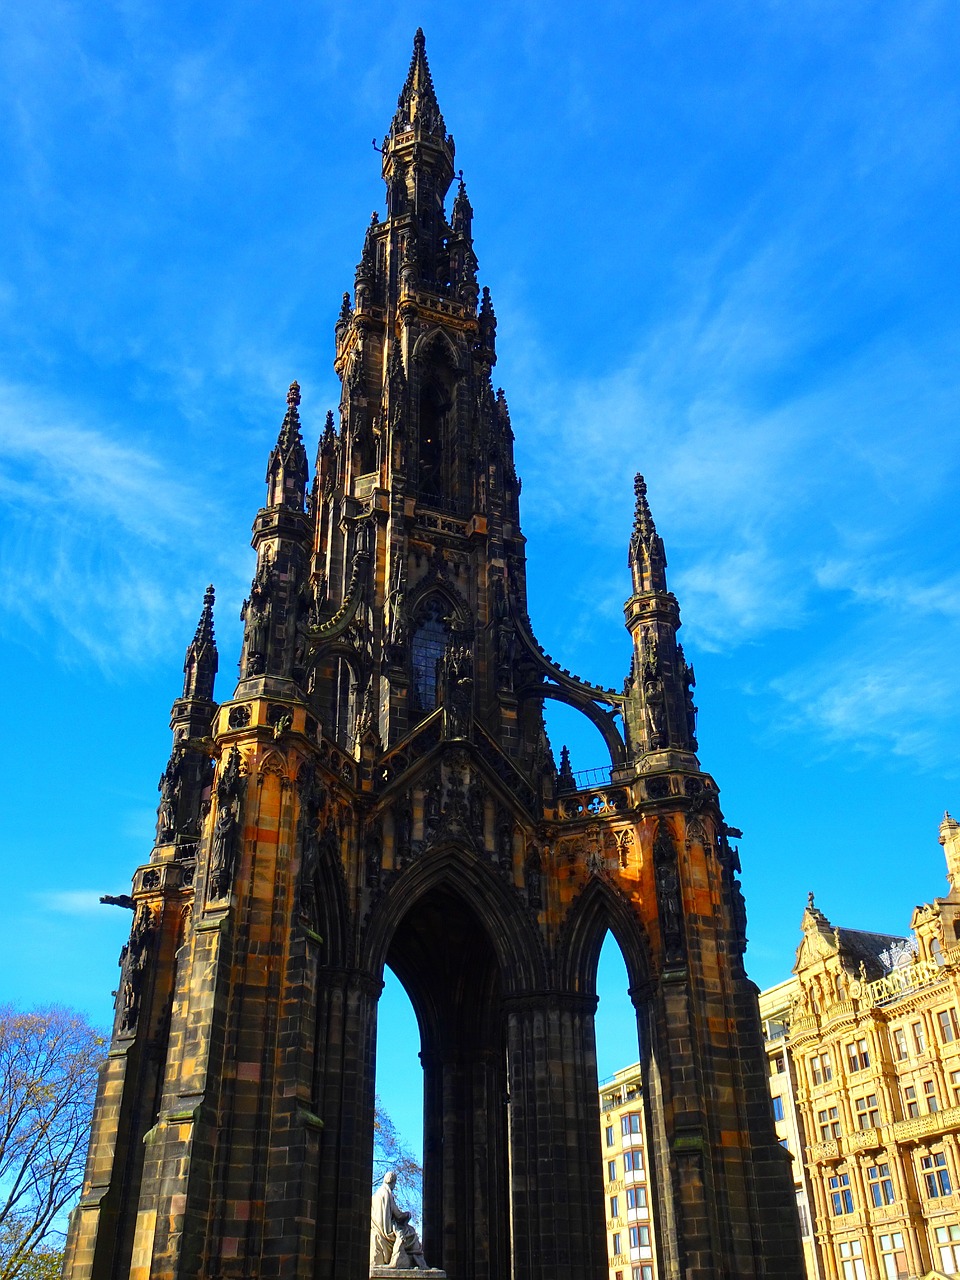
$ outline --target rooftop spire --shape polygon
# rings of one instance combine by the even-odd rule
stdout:
[[[218,655],[215,640],[213,610],[215,593],[213,585],[209,585],[204,595],[203,606],[194,637],[186,652],[184,666],[184,683],[183,698],[194,700],[212,700],[215,676],[218,668]]]
[[[628,562],[633,572],[635,592],[666,590],[666,579],[665,575],[666,559],[662,540],[658,534],[648,502],[646,484],[643,475],[637,472],[634,480],[635,502],[635,516],[629,551]]]
[[[277,443],[269,458],[266,479],[268,487],[267,506],[286,505],[302,511],[307,477],[307,458],[301,435],[299,409],[301,396],[299,384],[295,381],[290,384],[287,396],[287,409],[281,427]]]
[[[425,38],[422,28],[418,28],[414,40],[414,46],[407,78],[399,96],[397,110],[392,127],[393,135],[400,134],[418,126],[421,131],[437,135],[445,139],[446,135],[445,123],[439,107],[425,50]]]

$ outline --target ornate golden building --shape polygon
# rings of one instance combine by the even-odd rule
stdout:
[[[834,927],[811,897],[802,921],[803,934],[794,970],[796,979],[787,1037],[813,1210],[819,1272],[830,1280],[897,1280],[929,1274],[960,1275],[960,825],[946,814],[939,830],[946,857],[949,893],[913,910],[908,938]]]
[[[652,1190],[649,1184],[641,1063],[636,1063],[619,1071],[600,1087],[601,1146],[604,1174],[609,1280],[657,1280]]]
[[[634,656],[622,688],[608,690],[561,667],[537,643],[529,616],[513,431],[504,393],[493,388],[497,324],[489,291],[478,286],[472,209],[462,178],[447,214],[455,158],[418,31],[409,70],[381,154],[386,214],[374,214],[335,329],[334,365],[343,391],[321,437],[311,478],[301,432],[299,386],[292,385],[252,535],[257,567],[246,604],[239,681],[218,705],[211,594],[188,652],[152,852],[135,874],[113,1038],[97,1101],[84,1192],[71,1224],[66,1275],[73,1280],[363,1279],[368,1273],[378,995],[387,964],[407,989],[420,1024],[424,1098],[424,1237],[426,1258],[458,1280],[586,1280],[607,1274],[594,1028],[597,962],[606,932],[614,933],[627,966],[651,1120],[649,1154],[658,1190],[655,1238],[664,1279],[799,1278],[803,1264],[787,1165],[770,1117],[755,991],[744,973],[745,911],[716,783],[698,761],[692,671],[678,642],[679,604],[667,587],[665,551],[638,475],[625,616]],[[573,705],[598,727],[610,751],[609,773],[592,786],[555,761],[543,722],[545,698]]]

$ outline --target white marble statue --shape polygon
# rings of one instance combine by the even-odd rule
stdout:
[[[382,1184],[374,1193],[372,1200],[371,1241],[371,1267],[388,1267],[394,1269],[427,1269],[419,1236],[410,1222],[411,1214],[400,1209],[393,1193],[397,1178],[396,1171],[390,1170],[384,1176]]]

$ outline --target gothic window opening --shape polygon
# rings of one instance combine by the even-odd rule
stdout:
[[[336,659],[332,692],[331,723],[334,740],[345,750],[353,750],[357,707],[357,680],[349,662],[342,657]]]
[[[441,386],[432,381],[421,390],[419,421],[420,439],[419,462],[419,496],[426,502],[441,504],[444,496],[443,473],[443,439],[446,415],[450,405],[449,399]]]
[[[449,643],[450,629],[448,615],[449,611],[442,599],[433,595],[419,611],[411,645],[414,691],[417,709],[423,712],[433,711],[437,704],[437,664],[444,654]]]

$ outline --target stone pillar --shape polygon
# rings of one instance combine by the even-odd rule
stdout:
[[[594,1031],[595,997],[552,992],[507,998],[505,1002],[507,1022],[507,1064],[509,1088],[509,1138],[513,1275],[524,1280],[578,1280],[607,1274],[599,1136],[599,1111]]]

